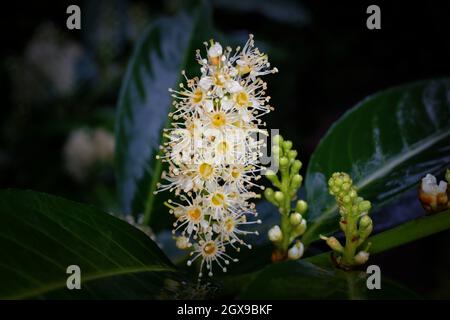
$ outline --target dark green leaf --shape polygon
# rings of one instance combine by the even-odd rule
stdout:
[[[428,236],[445,230],[450,229],[450,210],[433,215],[419,218],[373,236],[368,239],[367,241],[372,243],[370,250],[370,254],[376,254],[396,247]],[[310,262],[318,264],[325,263],[330,260],[330,252],[320,254],[305,259]]]
[[[271,265],[265,268],[254,276],[249,283],[240,294],[238,298],[247,299],[382,299],[406,299],[417,298],[416,294],[405,288],[381,276],[381,290],[369,290],[366,283],[368,275],[362,271],[357,271],[347,272],[333,267],[329,265],[319,266],[306,261],[298,260],[296,261],[289,261]]]
[[[168,126],[168,114],[171,108],[172,99],[167,89],[171,87],[176,88],[181,79],[180,71],[184,69],[188,76],[195,76],[199,71],[198,64],[195,59],[195,49],[202,47],[202,42],[213,37],[211,26],[209,6],[194,6],[188,10],[184,11],[173,17],[160,19],[146,30],[137,45],[128,66],[128,70],[123,82],[118,103],[118,110],[116,128],[117,151],[116,156],[116,166],[119,195],[122,209],[125,214],[144,214],[144,223],[158,229],[168,224],[169,216],[164,208],[155,206],[155,197],[153,193],[160,178],[162,167],[161,162],[155,159],[161,140],[162,129]],[[166,219],[155,219],[156,214]]]
[[[450,229],[450,210],[430,216],[426,216],[409,222],[392,229],[385,231],[374,236],[368,239],[372,243],[370,251],[374,254],[417,240],[442,231]]]
[[[312,156],[307,172],[306,181],[307,196],[310,209],[309,216],[312,221],[302,240],[307,244],[318,239],[319,233],[328,234],[338,231],[336,202],[327,192],[327,180],[333,172],[344,171],[350,174],[361,195],[372,202],[376,209],[389,202],[404,192],[418,185],[420,178],[426,174],[439,172],[450,163],[450,106],[448,97],[450,93],[450,80],[444,79],[425,81],[406,85],[381,92],[365,99],[334,124],[322,140]]]
[[[59,298],[148,298],[164,294],[166,284],[175,282],[174,267],[157,246],[144,233],[122,221],[93,207],[66,200],[55,196],[30,191],[2,190],[0,196],[0,298],[7,299],[42,297]],[[69,265],[78,265],[81,270],[81,290],[68,290],[66,286],[67,277],[66,270]]]

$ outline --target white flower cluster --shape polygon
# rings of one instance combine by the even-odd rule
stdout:
[[[168,115],[172,118],[172,128],[165,131],[166,142],[161,146],[163,154],[160,158],[168,164],[169,170],[163,172],[162,177],[166,182],[158,185],[158,192],[165,190],[173,191],[182,201],[176,202],[169,200],[166,204],[177,219],[173,226],[177,247],[181,249],[192,249],[191,258],[187,264],[191,265],[196,259],[201,258],[199,278],[205,266],[209,276],[213,276],[213,262],[225,272],[230,261],[238,261],[227,254],[226,250],[231,247],[239,251],[240,244],[252,248],[242,240],[242,236],[258,233],[245,230],[246,225],[262,222],[258,220],[248,221],[249,217],[256,217],[255,205],[248,200],[259,196],[251,190],[252,187],[263,188],[255,183],[260,177],[261,172],[264,168],[259,161],[261,147],[265,145],[264,140],[257,139],[258,134],[268,134],[262,127],[266,124],[259,118],[273,109],[268,104],[270,97],[265,95],[266,83],[261,80],[260,76],[277,72],[276,68],[271,68],[266,55],[254,47],[253,35],[249,39],[242,49],[238,47],[233,54],[231,48],[223,49],[219,42],[205,43],[207,57],[203,58],[197,49],[196,58],[201,67],[201,77],[190,79],[182,72],[187,84],[180,83],[178,90],[169,89],[174,99],[174,111]]]

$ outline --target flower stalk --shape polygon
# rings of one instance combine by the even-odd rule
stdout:
[[[369,212],[371,208],[371,203],[359,196],[350,176],[345,173],[339,172],[333,174],[328,183],[330,194],[334,196],[338,205],[341,217],[339,222],[341,230],[345,233],[345,245],[343,246],[337,238],[321,236],[333,251],[336,263],[343,269],[351,269],[357,266],[365,264],[368,260],[369,256],[369,249],[371,244],[366,241],[373,229],[373,222],[369,216]]]
[[[299,259],[303,255],[304,247],[301,241],[297,239],[306,231],[307,225],[305,217],[307,209],[307,203],[303,200],[298,200],[292,208],[292,203],[297,199],[297,191],[301,187],[303,179],[299,172],[302,166],[301,161],[297,159],[298,152],[292,149],[293,143],[288,140],[284,140],[281,135],[276,135],[273,139],[272,153],[275,160],[279,165],[279,170],[277,174],[269,169],[266,173],[266,178],[271,182],[273,187],[277,189],[267,188],[264,193],[266,199],[276,206],[280,213],[280,225],[273,226],[269,231],[269,239],[275,244],[275,249],[272,255],[272,261],[278,261],[287,259]]]

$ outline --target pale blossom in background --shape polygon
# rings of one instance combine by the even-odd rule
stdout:
[[[73,131],[69,136],[64,147],[64,153],[65,167],[67,171],[76,181],[81,182],[85,181],[92,169],[97,164],[105,164],[113,161],[115,146],[114,136],[106,130],[99,128],[92,130],[85,128],[81,128]]]

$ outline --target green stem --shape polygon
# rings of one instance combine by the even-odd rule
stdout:
[[[282,206],[280,207],[281,219],[281,228],[283,235],[283,239],[280,244],[280,248],[282,252],[286,252],[290,243],[291,225],[289,219],[289,214],[291,210],[291,199],[289,190],[290,184],[289,168],[280,168],[281,174],[281,186],[280,190],[284,195],[284,200]]]
[[[344,248],[343,257],[343,264],[349,266],[353,265],[355,255],[357,247],[357,242],[355,238],[357,229],[356,222],[357,224],[357,217],[354,217],[351,213],[350,208],[346,208],[348,213],[346,217],[346,222],[347,222],[345,230],[346,244]]]
[[[283,238],[280,245],[280,250],[281,248],[282,252],[286,252],[290,243],[290,224],[289,217],[288,215],[282,214],[281,217],[281,229],[283,234]]]
[[[366,297],[362,294],[357,283],[356,278],[353,273],[347,272],[346,271],[345,276],[347,281],[348,289],[348,298],[351,300],[362,300]]]

